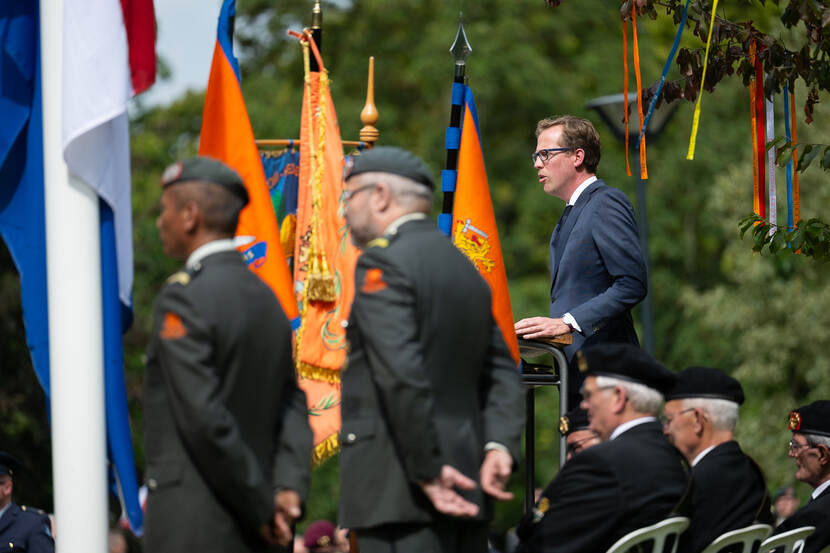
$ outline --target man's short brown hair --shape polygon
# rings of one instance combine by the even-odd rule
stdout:
[[[536,125],[536,137],[549,128],[556,126],[562,126],[561,142],[563,146],[574,150],[578,148],[583,150],[585,154],[583,165],[589,173],[596,173],[601,155],[600,137],[594,126],[589,120],[569,115],[549,117],[541,120]]]

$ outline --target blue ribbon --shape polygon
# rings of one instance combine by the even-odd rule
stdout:
[[[690,0],[686,0],[682,14],[680,23],[671,50],[664,66],[656,92],[651,101],[641,129],[640,135],[637,141],[637,149],[638,149],[649,123],[651,117],[658,101],[669,70],[677,52],[687,17],[687,13]]]

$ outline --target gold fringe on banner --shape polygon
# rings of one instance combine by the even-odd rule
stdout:
[[[327,382],[339,385],[340,383],[340,375],[338,370],[331,369],[315,366],[301,361],[297,361],[297,372],[300,377],[310,379]]]
[[[315,468],[339,452],[339,441],[337,435],[333,434],[315,447],[312,453],[312,464]]]

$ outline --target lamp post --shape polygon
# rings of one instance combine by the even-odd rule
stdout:
[[[641,308],[644,349],[653,356],[655,349],[654,340],[651,283],[651,275],[648,244],[648,216],[645,186],[638,167],[634,172],[637,178],[637,203],[639,236],[647,271],[647,296],[643,299]],[[586,107],[596,111],[609,128],[614,136],[621,142],[625,142],[624,113],[625,107],[624,94],[620,93],[597,98],[586,103]],[[650,118],[646,118],[648,122],[646,137],[648,143],[654,144],[675,112],[677,104],[664,104],[656,108]],[[629,142],[636,149],[639,145],[639,118],[636,108],[629,116]],[[628,94],[628,105],[636,104],[636,92]]]

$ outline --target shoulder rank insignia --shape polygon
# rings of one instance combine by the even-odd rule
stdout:
[[[190,282],[191,278],[190,274],[185,271],[180,271],[167,278],[166,284],[182,284],[180,285],[185,286]]]
[[[389,243],[389,239],[385,237],[379,237],[370,241],[367,245],[367,247],[375,247],[384,248],[388,247]]]
[[[533,523],[539,523],[542,519],[545,513],[550,507],[549,500],[547,497],[542,497],[536,506],[533,511]]]

